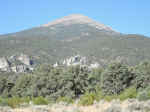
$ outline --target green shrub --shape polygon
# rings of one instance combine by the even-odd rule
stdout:
[[[79,105],[85,105],[83,106],[87,105],[91,105],[95,102],[94,101],[106,100],[104,101],[112,101],[114,99],[118,99],[118,95],[104,95],[104,94],[100,88],[95,88],[96,90],[96,92],[92,92],[92,93],[87,92],[83,95],[81,96],[79,101]]]
[[[0,96],[0,104],[1,104],[3,100]]]
[[[141,63],[135,67],[134,71],[136,75],[135,82],[137,88],[140,89],[147,88],[150,84],[150,62],[146,61],[145,61]]]
[[[101,101],[99,100],[104,99],[104,94],[100,88],[96,88],[95,96],[95,100],[97,101]]]
[[[28,98],[21,98],[17,97],[13,97],[11,98],[7,98],[3,99],[3,103],[6,105],[11,106],[9,107],[15,108],[19,106],[20,104],[25,103],[29,103],[30,99]]]
[[[53,104],[56,103],[56,99],[52,96],[46,96],[45,98],[44,96],[45,100],[46,98],[49,104]]]
[[[92,93],[87,92],[83,95],[80,97],[79,104],[80,105],[86,106],[87,105],[91,105],[95,102],[93,101],[98,101],[104,98],[104,97],[101,90],[99,89],[95,92],[90,92]]]
[[[150,88],[149,87],[143,90],[138,92],[137,99],[140,101],[145,101],[150,99]]]
[[[24,97],[31,96],[33,95],[29,94],[30,89],[31,91],[30,87],[32,83],[34,78],[33,77],[32,75],[28,74],[24,74],[22,75],[18,78],[17,79],[15,83],[15,86],[11,89],[11,93],[13,96]]]
[[[82,96],[80,97],[79,104],[80,105],[86,106],[87,105],[92,105],[94,103],[95,99],[95,94],[93,93],[87,93],[89,92],[86,93]]]
[[[135,87],[130,87],[126,89],[118,96],[119,99],[123,101],[124,100],[134,98],[136,98],[137,94],[137,91]]]
[[[32,100],[35,105],[47,105],[48,103],[48,102],[45,98],[41,97],[35,97],[37,98],[33,98]]]
[[[29,97],[23,97],[21,98],[22,102],[26,103],[30,104],[29,103],[31,100],[31,98]]]
[[[137,96],[137,99],[140,101],[146,101],[146,100],[150,99],[150,96],[146,93],[148,92],[144,90],[144,91],[139,92]]]
[[[57,102],[64,102],[69,103],[69,104],[74,102],[74,100],[72,98],[68,97],[64,96],[66,97],[59,97],[57,100]]]
[[[0,106],[8,106],[8,104],[6,100],[6,99],[0,97]]]
[[[104,100],[109,102],[115,99],[118,99],[118,96],[116,95],[106,95],[104,98]]]

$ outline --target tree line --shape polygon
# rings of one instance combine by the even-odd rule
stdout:
[[[1,73],[0,76],[0,96],[5,98],[6,97],[37,97],[41,96],[47,98],[55,100],[59,98],[60,97],[67,97],[73,99],[79,98],[82,94],[83,95],[88,92],[89,93],[93,93],[99,91],[97,90],[101,90],[104,96],[107,95],[118,95],[128,88],[133,87],[135,88],[137,92],[140,92],[145,90],[150,87],[150,62],[146,61],[134,66],[129,66],[123,63],[119,62],[115,62],[108,64],[108,66],[104,68],[99,68],[91,70],[90,70],[86,67],[77,66],[65,67],[54,67],[50,65],[41,65],[32,72],[34,73],[22,73],[18,74],[12,73]]]

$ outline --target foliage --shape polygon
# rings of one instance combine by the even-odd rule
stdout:
[[[88,91],[92,92],[95,91],[101,91],[101,88],[100,90],[99,86],[101,82],[101,74],[103,73],[104,69],[102,68],[96,68],[98,69],[94,69],[89,73],[88,74],[88,83],[89,81],[88,87]]]
[[[4,97],[11,97],[12,96],[11,89],[14,87],[16,79],[17,79],[17,75],[16,75],[12,73],[3,73],[1,74],[0,72],[0,95]]]
[[[118,95],[106,95],[104,98],[104,100],[109,102],[115,99],[118,99]]]
[[[32,100],[35,105],[47,105],[48,103],[47,99],[46,99],[43,97],[35,97],[37,98],[33,98]]]
[[[134,78],[134,74],[132,74],[132,73],[127,66],[121,63],[116,62],[111,64],[105,69],[105,70],[102,74],[101,86],[104,93],[109,95],[118,94],[123,91],[123,90],[131,85]]]
[[[94,93],[87,93],[89,92],[86,93],[82,96],[80,98],[79,105],[83,105],[84,106],[88,105],[92,105],[94,102],[96,98],[94,97],[96,97]]]
[[[118,96],[120,100],[123,100],[121,101],[128,99],[132,99],[137,97],[137,91],[135,87],[130,87],[128,88],[127,88]]]
[[[31,96],[30,92],[29,94],[31,84],[33,79],[34,79],[32,75],[30,74],[25,74],[23,75],[16,80],[15,85],[11,90],[11,92],[13,96],[24,97]]]
[[[101,90],[102,89],[96,88],[96,93],[95,91],[93,92],[88,92],[88,91],[83,95],[81,96],[79,101],[79,105],[84,105],[82,106],[90,105],[94,103],[94,101],[99,101],[105,98],[104,97],[104,96]]]
[[[77,97],[82,94],[84,94],[87,89],[87,88],[89,84],[88,74],[88,70],[86,68],[82,68],[79,66],[75,66],[77,67],[72,67],[68,68],[68,70],[64,73],[62,82],[64,82],[64,88],[63,86],[64,90],[64,95],[67,94],[65,95],[69,95],[71,92],[72,94],[73,95],[69,97]],[[70,91],[70,93],[68,94],[68,91]]]
[[[147,87],[147,88],[139,91],[137,95],[137,99],[141,101],[145,101],[150,99],[150,87]]]
[[[59,97],[56,102],[64,102],[69,103],[69,104],[74,102],[74,100],[73,99],[66,96],[64,97]]]
[[[122,63],[115,62],[111,64],[105,68],[101,68],[90,70],[86,67],[76,66],[66,67],[53,67],[49,65],[42,65],[37,68],[33,73],[27,74],[10,74],[0,73],[0,96],[3,98],[0,98],[0,105],[8,105],[14,108],[24,102],[28,102],[32,99],[35,104],[45,104],[56,101],[58,102],[63,101],[69,103],[73,103],[75,99],[80,99],[79,102],[80,105],[88,105],[93,104],[94,101],[98,101],[102,99],[109,101],[116,99],[125,100],[129,98],[137,98],[142,101],[145,100],[150,99],[150,91],[149,87],[150,77],[150,62],[144,62],[136,66],[128,66]]]
[[[150,84],[150,62],[146,61],[144,62],[143,62],[136,66],[134,71],[136,75],[135,83],[138,89],[139,89],[142,88],[140,89],[148,87]]]
[[[21,106],[19,105],[25,103],[29,104],[30,98],[26,97],[22,98],[17,97],[13,97],[11,98],[1,98],[0,101],[0,105],[5,106],[9,106],[13,108],[15,108],[19,106]]]
[[[35,70],[32,74],[24,74],[19,76],[15,81],[13,88],[10,89],[11,94],[12,96],[27,97],[25,96],[36,97],[40,96],[47,97],[53,97],[55,101],[58,97],[64,97],[66,96],[72,98],[76,98],[85,93],[85,91],[95,91],[95,87],[100,81],[101,72],[98,72],[101,70],[90,71],[86,68],[83,68],[79,66],[74,66],[67,68],[53,68],[52,66],[46,65],[41,65],[40,67]]]

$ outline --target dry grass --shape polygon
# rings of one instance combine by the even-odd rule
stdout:
[[[105,110],[110,109],[116,109],[113,107],[117,107],[121,108],[121,111],[119,112],[122,112],[122,110],[129,110],[128,112],[132,111],[132,109],[136,109],[138,106],[138,109],[141,109],[141,111],[145,112],[146,110],[143,111],[142,109],[145,108],[143,109],[148,109],[148,111],[150,110],[149,103],[150,105],[150,101],[142,102],[140,102],[136,100],[127,100],[122,102],[118,100],[114,100],[110,102],[102,101],[92,104],[94,105],[86,106],[79,106],[75,104],[72,104],[68,105],[70,104],[60,103],[51,105],[35,106],[31,106],[24,108],[18,108],[11,110],[13,111],[7,111],[10,112],[108,112]],[[1,112],[8,112],[6,111],[0,111]]]

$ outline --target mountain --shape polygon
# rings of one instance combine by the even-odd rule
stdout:
[[[86,24],[90,26],[92,26],[100,30],[111,32],[116,32],[112,30],[113,29],[109,27],[104,25],[104,24],[99,23],[95,21],[94,21],[86,16],[85,16],[78,14],[72,14],[74,15],[70,15],[66,17],[59,19],[53,22],[51,22],[47,24],[42,25],[42,27],[50,27],[54,25],[63,24],[64,26],[68,26],[74,24]]]
[[[14,33],[3,35],[0,36],[0,57],[15,55],[22,53],[32,56],[39,63],[55,63],[55,62],[77,54],[88,57],[89,59],[94,60],[98,62],[102,65],[106,64],[112,60],[122,60],[132,65],[136,64],[145,59],[150,59],[150,38],[141,35],[133,34],[123,34],[118,32],[114,30],[110,27],[95,21],[86,16],[78,14],[73,14],[56,20],[43,25],[26,30]]]

